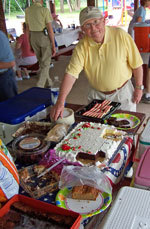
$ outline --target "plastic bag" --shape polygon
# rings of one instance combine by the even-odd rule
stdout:
[[[96,167],[95,166],[91,167],[70,166],[64,166],[62,171],[59,183],[59,188],[62,189],[65,187],[72,187],[76,186],[87,185],[95,188],[103,192],[110,193],[111,195],[112,191],[112,187],[106,175]]]
[[[16,194],[18,194],[19,190],[19,178],[17,170],[12,158],[9,152],[1,140],[0,141],[0,202],[3,202],[12,197]]]
[[[54,149],[50,149],[43,157],[41,161],[39,163],[40,165],[44,165],[47,169],[48,168],[56,163],[60,160],[60,157],[56,155],[55,151]],[[70,162],[66,159],[52,169],[54,171],[59,175],[60,175],[63,168],[63,166],[68,165],[80,166],[81,165],[77,162]]]
[[[62,124],[57,124],[48,132],[46,137],[45,139],[46,141],[50,141],[59,142],[68,132],[70,125],[64,124],[60,123]]]

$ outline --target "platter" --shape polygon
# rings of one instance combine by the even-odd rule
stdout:
[[[110,109],[101,117],[88,115],[87,117],[86,113],[88,112],[92,112],[91,111],[93,108],[95,112],[95,110],[94,107],[98,105],[99,106],[103,104],[104,102],[108,102],[108,100],[102,100],[94,99],[92,102],[87,105],[86,105],[82,107],[78,110],[75,113],[75,117],[79,119],[77,120],[83,121],[98,122],[102,122],[109,117],[110,117],[111,114],[114,113],[115,110],[119,108],[121,104],[117,102],[112,102],[114,101],[110,102],[110,103],[107,107],[110,107]],[[103,107],[104,108],[103,106],[101,111],[103,111]],[[98,109],[98,108],[99,107],[95,108]],[[100,111],[101,110],[97,111],[100,112]],[[106,108],[106,106],[104,107]],[[101,109],[100,107],[99,109]]]
[[[104,192],[100,193],[99,194],[96,200],[97,201],[81,200],[71,199],[71,194],[72,188],[64,188],[59,191],[56,196],[56,205],[59,207],[69,210],[73,211],[82,215],[83,218],[85,218],[93,216],[98,214],[104,211],[110,204],[112,200],[112,195]]]
[[[140,123],[140,119],[137,117],[133,115],[125,113],[115,113],[117,114],[113,114],[112,113],[111,118],[113,117],[116,118],[116,121],[121,121],[125,120],[123,121],[128,121],[129,124],[125,124],[124,127],[120,127],[116,126],[117,129],[126,130],[130,130],[136,128]],[[109,124],[107,119],[106,121],[105,119],[104,123],[107,124]],[[115,127],[115,124],[111,124],[114,125]]]

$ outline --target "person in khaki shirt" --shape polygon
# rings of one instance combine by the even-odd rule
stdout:
[[[33,0],[33,4],[25,10],[25,20],[27,25],[27,29],[29,33],[30,42],[38,60],[40,68],[39,74],[39,78],[37,84],[38,87],[51,87],[52,85],[52,80],[50,79],[49,72],[50,65],[52,56],[55,56],[56,52],[54,38],[53,30],[51,25],[52,19],[51,13],[48,9],[43,7],[43,0]]]
[[[85,73],[91,87],[88,97],[88,101],[90,102],[94,99],[108,100],[121,103],[121,110],[136,111],[136,105],[141,100],[143,85],[142,86],[143,81],[142,60],[139,52],[131,36],[122,29],[108,26],[105,26],[105,20],[98,8],[94,7],[85,7],[80,13],[80,22],[81,28],[85,35],[76,46],[65,74],[62,82],[58,99],[55,105],[51,110],[50,115],[53,120],[57,120],[59,116],[63,117],[64,103],[73,85],[78,78],[81,71],[84,70]],[[131,80],[132,74],[134,75],[135,83],[135,87],[134,89]]]

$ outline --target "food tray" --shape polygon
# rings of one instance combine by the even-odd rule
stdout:
[[[86,116],[83,114],[88,111],[90,111],[98,102],[98,104],[102,104],[105,100],[98,100],[96,99],[94,100],[90,103],[88,105],[84,106],[75,112],[75,116],[78,120],[83,121],[99,122],[102,122],[110,116],[114,111],[120,107],[121,103],[117,102],[112,102],[108,105],[111,106],[110,110],[101,118]]]
[[[52,128],[53,128],[54,125],[52,123],[48,122],[42,122],[32,121],[28,121],[24,123],[23,123],[12,136],[15,138],[16,138],[23,135],[30,134],[40,134],[47,135],[48,131]]]
[[[40,223],[42,213],[44,213],[43,216],[45,213],[45,216],[52,216],[52,218],[55,222],[58,221],[63,227],[61,228],[68,228],[75,229],[79,228],[81,220],[81,216],[77,213],[71,211],[65,210],[67,209],[60,208],[54,205],[42,202],[42,201],[37,200],[27,197],[20,195],[15,195],[12,199],[7,202],[0,210],[0,217],[5,217],[5,215],[11,211],[11,207],[14,203],[18,202],[24,204],[26,204],[30,209],[31,210],[30,215],[28,213],[27,215],[32,217],[31,213],[36,214],[34,215],[39,216],[39,221]],[[72,224],[70,225],[63,225],[63,218],[72,218],[70,223]],[[56,223],[56,227],[58,224],[59,223]],[[55,223],[52,225],[55,226]],[[39,226],[38,228],[40,228]],[[42,226],[41,228],[43,228]]]
[[[29,166],[19,170],[19,173],[20,183],[23,189],[32,197],[37,199],[47,194],[48,193],[58,190],[59,176],[55,171],[51,171],[47,173],[41,177],[38,178],[39,173],[40,174],[47,168],[43,165],[32,165],[30,166]],[[43,169],[44,167],[44,170]]]
[[[51,142],[49,142],[45,141],[45,137],[44,135],[34,134],[25,134],[27,135],[20,136],[13,141],[12,144],[12,150],[19,162],[20,162],[27,165],[39,162],[42,158],[44,155],[48,150],[51,144]],[[24,140],[24,144],[21,145],[26,146],[26,148],[21,148],[20,145]],[[35,142],[31,143],[30,144],[29,140],[35,139]],[[35,148],[31,148],[34,146],[35,143]],[[36,141],[37,139],[37,143]],[[27,142],[28,140],[28,144]]]

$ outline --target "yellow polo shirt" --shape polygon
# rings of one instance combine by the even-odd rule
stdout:
[[[33,3],[33,5],[29,7],[25,10],[25,20],[26,22],[29,26],[29,30],[32,31],[43,31],[43,30],[46,26],[47,23],[52,22],[52,17],[50,11],[49,12],[48,8],[43,7],[40,3]]]
[[[69,64],[65,72],[70,74],[76,78],[78,78],[80,71],[84,70],[91,86],[98,91],[106,92],[107,91],[111,91],[120,87],[129,79],[131,78],[132,74],[132,70],[142,65],[143,63],[141,56],[133,40],[130,35],[120,28],[116,28],[107,26],[105,28],[105,36],[103,44],[101,45],[95,42],[90,38],[86,36],[81,40],[79,42],[75,48]]]

